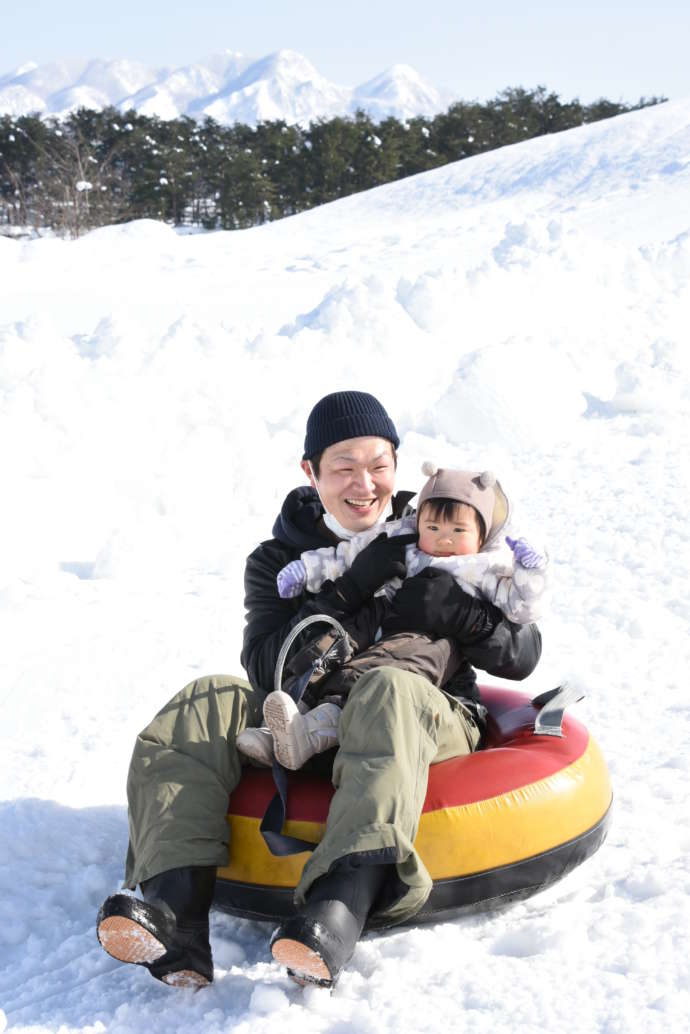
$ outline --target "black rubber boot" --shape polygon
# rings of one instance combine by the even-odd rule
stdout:
[[[305,905],[298,915],[287,920],[275,931],[271,939],[271,949],[274,959],[288,967],[288,972],[299,982],[312,983],[325,987],[334,986],[342,969],[351,957],[377,897],[391,870],[389,865],[359,865],[353,856],[341,860],[333,870],[316,881],[308,893]]]
[[[213,966],[209,938],[209,913],[216,882],[216,866],[195,866],[169,870],[141,883],[144,901],[125,894],[117,894],[106,899],[99,912],[97,924],[98,939],[104,949],[119,961],[143,965],[157,978],[172,986],[201,987],[213,981]]]

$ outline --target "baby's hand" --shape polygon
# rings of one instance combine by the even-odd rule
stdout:
[[[506,536],[506,541],[508,545],[513,552],[515,560],[518,564],[524,568],[531,569],[540,569],[545,567],[547,562],[546,557],[542,554],[538,553],[523,537],[516,540]]]
[[[278,572],[276,579],[279,595],[282,598],[292,598],[301,594],[306,586],[307,580],[307,572],[305,564],[300,558],[289,563]]]

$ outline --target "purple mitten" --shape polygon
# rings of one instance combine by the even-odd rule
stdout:
[[[546,566],[546,557],[542,554],[538,553],[524,538],[514,539],[506,536],[506,541],[508,545],[513,552],[515,560],[518,564],[524,568],[531,569],[538,569]]]
[[[281,598],[292,598],[301,594],[306,586],[307,580],[307,572],[305,564],[300,558],[289,563],[278,572],[276,579],[279,594]]]

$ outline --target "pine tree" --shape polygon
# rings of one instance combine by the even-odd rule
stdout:
[[[36,205],[38,188],[38,157],[41,149],[45,148],[50,129],[38,116],[23,116],[17,119],[3,115],[0,119],[0,195],[2,210],[2,221],[10,226],[19,228],[30,227],[39,228],[41,224]]]
[[[254,128],[240,124],[224,127],[208,117],[202,124],[185,117],[166,121],[129,111],[79,109],[63,120],[0,117],[0,221],[13,226],[50,227],[59,232],[76,236],[93,226],[144,217],[204,227],[231,229],[253,226],[488,150],[662,102],[663,98],[642,98],[634,108],[602,99],[584,107],[577,99],[564,103],[543,85],[530,90],[520,87],[506,89],[486,103],[458,102],[433,118],[418,117],[403,121],[390,117],[377,124],[362,110],[351,116],[317,120],[306,129],[279,120],[263,122]]]

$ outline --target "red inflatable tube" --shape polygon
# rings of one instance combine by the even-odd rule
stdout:
[[[415,845],[434,882],[432,894],[414,922],[435,919],[464,909],[491,907],[536,892],[569,872],[600,847],[608,829],[612,796],[607,766],[596,744],[583,725],[567,714],[562,721],[562,737],[534,734],[534,723],[539,710],[524,693],[493,687],[481,687],[481,698],[488,711],[487,745],[473,755],[449,760],[430,767],[427,793]],[[228,864],[218,870],[215,904],[221,909],[240,916],[276,921],[294,912],[292,897],[308,853],[276,858],[269,851],[259,831],[260,821],[275,791],[271,771],[247,768],[229,803],[230,846]],[[322,838],[333,788],[328,780],[300,772],[290,774],[287,817],[284,833],[315,843]]]

